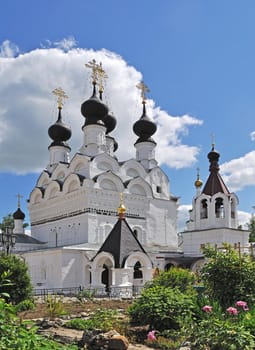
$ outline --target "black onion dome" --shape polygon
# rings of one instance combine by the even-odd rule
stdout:
[[[219,170],[219,166],[218,162],[220,155],[214,148],[214,144],[212,147],[212,149],[208,154],[208,156],[207,156],[210,162],[210,166],[209,170],[211,171],[215,170],[213,171],[217,171]]]
[[[86,101],[81,105],[81,112],[84,117],[85,117],[86,121],[85,120],[85,125],[96,124],[98,124],[98,121],[103,120],[105,119],[109,111],[108,107],[96,96],[96,90],[94,85],[94,88],[92,96]]]
[[[117,121],[113,114],[109,113],[105,116],[104,123],[106,127],[106,134],[108,134],[112,131],[113,131],[116,126]]]
[[[157,128],[156,124],[147,116],[146,112],[145,103],[143,105],[143,113],[140,119],[138,121],[137,120],[133,126],[133,130],[136,135],[139,136],[138,141],[137,139],[136,143],[148,141],[156,143],[155,142],[151,137],[155,132],[156,132]]]
[[[70,127],[63,123],[61,113],[61,108],[59,108],[58,121],[57,119],[56,123],[49,127],[48,132],[49,135],[53,142],[51,145],[65,145],[65,140],[66,142],[69,138],[70,139],[72,133]]]
[[[18,208],[13,215],[13,218],[16,220],[24,220],[25,218],[25,214],[20,210],[22,209]]]

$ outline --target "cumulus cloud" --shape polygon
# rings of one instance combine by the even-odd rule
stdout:
[[[133,123],[142,115],[142,107],[139,92],[134,86],[142,79],[142,74],[133,67],[128,65],[123,58],[112,52],[105,50],[96,51],[89,49],[74,48],[76,41],[72,37],[53,43],[55,47],[41,48],[16,56],[19,51],[16,46],[6,40],[0,47],[0,145],[1,149],[0,158],[0,170],[18,173],[38,172],[47,165],[49,157],[47,149],[51,142],[47,133],[49,126],[57,120],[57,106],[56,99],[50,92],[60,85],[70,98],[66,100],[62,113],[64,121],[72,127],[72,137],[69,143],[72,148],[71,157],[78,151],[82,144],[83,138],[81,128],[84,122],[83,117],[80,112],[80,104],[91,96],[92,91],[90,73],[83,65],[93,59],[102,63],[109,77],[105,87],[104,100],[117,118],[117,126],[112,134],[119,143],[118,158],[123,160],[135,157],[135,150],[133,144],[137,138],[132,131]],[[187,115],[175,117],[160,109],[153,100],[148,100],[147,107],[148,114],[158,123],[158,129],[154,138],[158,144],[156,154],[157,159],[171,167],[179,168],[191,166],[195,161],[199,151],[197,147],[183,144],[183,139],[192,126],[201,125],[202,121]],[[47,45],[53,45],[49,41]]]
[[[189,205],[180,205],[178,209],[177,226],[177,232],[181,232],[187,229],[186,227],[186,223],[189,219],[189,210],[193,209],[191,204]]]
[[[0,46],[0,57],[11,58],[16,56],[19,52],[19,48],[14,44],[9,41],[10,40],[5,40]]]
[[[221,165],[221,173],[224,179],[230,190],[234,192],[241,190],[246,186],[255,185],[255,170],[254,166],[255,160],[255,151],[252,151],[237,159],[234,159]]]
[[[238,222],[240,226],[242,226],[243,229],[247,230],[248,228],[247,224],[250,222],[251,217],[251,213],[246,212],[242,211],[238,211]]]
[[[250,137],[253,142],[255,139],[255,131],[254,131],[250,133]]]

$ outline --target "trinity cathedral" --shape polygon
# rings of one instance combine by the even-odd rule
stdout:
[[[152,278],[156,271],[165,270],[174,265],[196,269],[203,261],[201,245],[209,243],[220,245],[224,242],[248,246],[248,231],[238,229],[237,207],[238,199],[234,193],[230,193],[219,173],[219,154],[213,146],[208,155],[210,166],[208,179],[204,186],[198,175],[195,185],[196,193],[193,199],[187,230],[177,235],[177,222],[178,198],[171,193],[168,177],[158,165],[155,155],[156,143],[153,138],[158,126],[146,115],[146,96],[147,88],[142,82],[137,86],[142,92],[141,114],[133,126],[133,131],[137,137],[134,147],[134,158],[124,161],[119,160],[115,153],[119,145],[111,134],[118,122],[103,100],[103,82],[106,74],[102,66],[93,60],[86,65],[92,72],[92,96],[81,104],[81,113],[84,118],[81,139],[81,148],[69,159],[70,147],[67,142],[71,137],[71,128],[64,123],[62,115],[63,99],[67,97],[61,87],[52,91],[58,97],[58,113],[56,122],[48,128],[48,132],[51,142],[49,146],[49,161],[31,192],[28,203],[31,225],[31,236],[25,235],[23,225],[24,215],[20,208],[14,213],[16,244],[15,253],[22,255],[28,264],[34,288],[41,289],[81,287],[112,292],[116,288],[128,288],[141,287]]]

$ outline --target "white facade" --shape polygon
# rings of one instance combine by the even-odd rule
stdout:
[[[196,189],[196,194],[192,202],[192,208],[190,211],[190,218],[187,224],[187,230],[181,233],[182,245],[181,247],[186,255],[193,255],[197,256],[202,255],[201,248],[205,244],[215,245],[221,248],[223,243],[228,243],[234,246],[240,246],[243,251],[247,251],[249,244],[249,232],[238,228],[238,214],[237,210],[238,202],[238,198],[234,193],[230,193],[223,181],[219,173],[219,164],[218,166],[219,153],[215,151],[213,146],[212,151],[207,155],[210,162],[210,174],[202,191],[201,192],[202,183],[199,177],[195,183]]]
[[[42,242],[46,242],[44,249],[23,254],[29,265],[34,286],[38,288],[61,288],[79,286],[97,288],[116,286],[126,286],[142,285],[152,277],[153,266],[157,264],[156,257],[160,252],[177,251],[177,240],[176,227],[178,200],[170,193],[168,177],[158,165],[155,156],[156,143],[150,138],[157,128],[147,117],[144,103],[142,122],[138,121],[140,139],[135,143],[136,158],[121,162],[115,156],[115,140],[109,134],[109,122],[113,117],[100,115],[106,108],[96,96],[94,87],[93,96],[82,105],[82,113],[85,117],[85,123],[82,128],[83,133],[81,148],[69,161],[69,147],[66,142],[71,134],[62,121],[60,105],[58,121],[51,127],[49,134],[53,141],[49,148],[49,163],[38,179],[36,185],[30,195],[28,206],[30,216],[32,237]],[[137,252],[131,251],[124,265],[118,267],[111,253],[102,252],[93,260],[98,250],[102,245],[118,220],[117,211],[120,201],[120,193],[122,193],[128,224],[145,251]],[[144,122],[146,132],[143,136]],[[135,271],[139,265],[139,274]]]

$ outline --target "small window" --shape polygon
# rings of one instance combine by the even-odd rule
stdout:
[[[156,186],[156,192],[158,193],[162,193],[162,189],[161,186]]]

